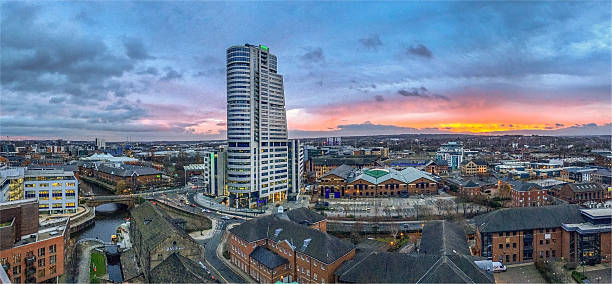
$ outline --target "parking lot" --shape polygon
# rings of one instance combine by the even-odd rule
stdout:
[[[503,272],[495,273],[494,275],[496,283],[547,283],[533,263],[528,263],[530,264],[519,265],[508,267],[507,271]]]
[[[455,204],[455,197],[447,195],[439,195],[437,196],[418,196],[406,198],[371,198],[349,199],[326,199],[329,210],[325,212],[329,216],[343,217],[352,216],[357,218],[366,217],[415,217],[431,215],[448,215],[458,213],[467,213],[486,210],[477,204]]]

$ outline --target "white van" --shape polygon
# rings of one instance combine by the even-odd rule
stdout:
[[[492,262],[493,266],[493,271],[496,272],[503,272],[507,270],[506,266],[505,266],[500,262]]]

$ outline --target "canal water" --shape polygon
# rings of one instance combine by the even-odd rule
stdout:
[[[112,234],[116,234],[116,230],[118,226],[126,221],[126,217],[128,217],[128,211],[126,206],[122,204],[108,203],[96,207],[96,213],[95,224],[71,236],[71,238],[78,240],[84,238],[96,238],[106,242],[110,242]],[[120,260],[115,247],[110,247],[108,252],[115,252],[113,253],[107,253],[107,270],[110,280],[118,283],[123,282]],[[95,194],[100,195],[107,195],[111,193],[94,185],[89,185]]]

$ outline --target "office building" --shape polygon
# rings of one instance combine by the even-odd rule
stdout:
[[[0,203],[0,263],[8,275],[12,283],[26,283],[57,282],[57,277],[64,273],[65,248],[69,240],[69,218],[61,218],[50,221],[39,223],[38,206],[36,199],[25,199]]]
[[[439,149],[436,154],[436,160],[443,160],[447,161],[448,165],[452,170],[456,170],[460,166],[463,161],[464,155],[464,150],[463,145],[459,142],[448,142],[448,143],[441,145]]]
[[[39,210],[43,213],[55,214],[70,213],[76,213],[78,206],[78,181],[75,176],[74,172],[61,169],[27,169],[24,174],[24,195],[26,199],[35,198],[39,200]]]
[[[294,194],[298,194],[303,186],[304,170],[304,150],[300,140],[296,139],[290,139],[288,145],[289,166],[288,185],[288,192]]]
[[[283,76],[277,73],[277,57],[271,54],[268,47],[262,45],[258,46],[247,44],[243,46],[233,46],[227,49],[227,129],[228,143],[227,184],[229,195],[230,205],[234,207],[257,207],[268,203],[286,200],[288,172],[288,154],[287,126],[283,82]]]
[[[224,147],[219,150],[203,152],[202,156],[203,164],[192,164],[184,166],[185,174],[187,180],[202,188],[205,193],[216,196],[225,195],[225,162],[227,153]]]
[[[0,202],[10,201],[23,199],[24,195],[24,175],[25,167],[5,167],[0,170],[0,187],[1,193],[0,198]]]

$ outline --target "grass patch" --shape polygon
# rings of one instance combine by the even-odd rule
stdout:
[[[98,277],[102,276],[106,274],[106,259],[104,254],[100,252],[96,251],[92,251],[91,255],[90,268],[90,279],[91,283],[98,283]],[[96,268],[94,272],[94,267]]]

